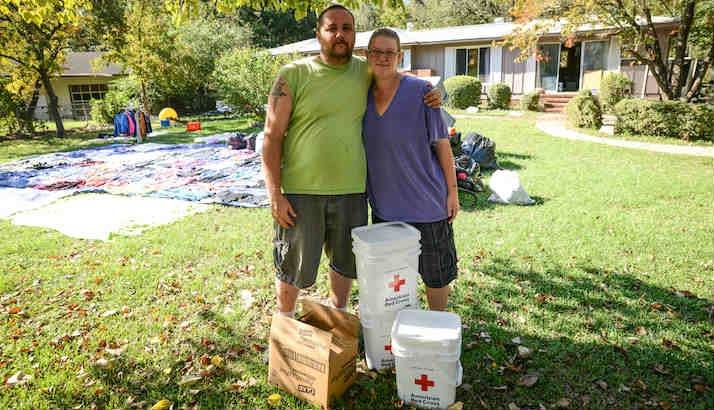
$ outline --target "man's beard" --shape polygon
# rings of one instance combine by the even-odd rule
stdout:
[[[352,53],[353,49],[348,43],[344,42],[338,42],[331,46],[325,47],[324,46],[323,50],[329,57],[338,58],[343,58],[350,57]],[[336,49],[339,44],[344,45],[344,52],[337,51]]]

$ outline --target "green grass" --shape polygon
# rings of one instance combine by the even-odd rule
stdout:
[[[666,155],[552,138],[537,131],[530,122],[513,119],[459,120],[458,129],[479,132],[495,140],[501,166],[518,170],[526,190],[537,200],[537,205],[526,207],[492,205],[481,194],[475,203],[464,198],[464,208],[454,225],[461,272],[449,304],[464,320],[463,381],[471,386],[456,392],[465,409],[504,409],[509,405],[552,408],[562,398],[570,399],[570,408],[610,409],[665,408],[703,410],[711,408],[714,286],[713,168],[711,159]],[[268,385],[263,349],[267,343],[270,313],[274,310],[270,214],[266,209],[217,208],[147,232],[139,237],[114,236],[108,243],[72,239],[50,230],[16,226],[0,220],[0,376],[8,377],[20,370],[33,376],[26,387],[0,387],[0,408],[38,409],[83,407],[128,408],[127,399],[146,408],[166,397],[178,408],[195,404],[205,409],[265,409],[267,395],[279,391]],[[363,376],[335,406],[341,409],[391,409],[397,400],[393,374]],[[178,386],[182,376],[205,369],[200,357],[222,356],[225,364],[214,374],[191,386]],[[94,365],[101,356],[110,359],[103,346],[116,344],[125,348],[109,370]],[[535,352],[531,360],[516,359],[515,336]],[[311,407],[284,394],[279,409],[306,409]],[[252,378],[258,382],[240,392],[226,391],[227,385]],[[524,373],[538,373],[538,382],[529,388],[517,384]],[[314,295],[326,296],[326,269],[323,265]],[[240,291],[248,289],[256,299],[252,308],[241,307]],[[17,156],[5,141],[0,147],[2,158]],[[490,333],[490,343],[479,336],[480,332]],[[7,313],[17,306],[25,315]],[[114,310],[119,312],[104,318],[102,313]],[[357,301],[356,289],[351,297],[354,308]],[[174,138],[181,142],[194,134]],[[38,151],[54,148],[37,145]]]
[[[661,144],[665,144],[687,146],[693,146],[710,147],[714,146],[714,141],[703,140],[687,141],[681,139],[644,135],[619,134],[611,135],[607,134],[594,129],[577,128],[570,126],[567,128],[593,136],[600,137],[634,141]]]
[[[58,138],[50,132],[46,132],[34,138],[6,139],[0,139],[0,163],[7,162],[20,157],[43,154],[51,152],[68,151],[116,143],[97,138],[99,131],[88,131],[81,129],[68,129],[66,137]],[[199,136],[232,131],[240,131],[244,132],[255,130],[253,120],[232,119],[228,120],[202,120],[202,130],[197,132],[186,132],[184,126],[180,124],[166,129],[160,129],[158,122],[152,125],[157,136],[149,138],[148,142],[165,143],[183,143],[192,142],[195,137]]]

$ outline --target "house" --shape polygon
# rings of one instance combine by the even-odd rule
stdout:
[[[539,59],[532,55],[522,62],[517,59],[521,51],[496,45],[519,26],[514,22],[497,21],[493,23],[422,30],[397,29],[405,56],[400,67],[421,76],[439,76],[445,79],[455,75],[469,75],[479,78],[485,90],[492,83],[505,83],[510,86],[515,100],[524,93],[537,89],[542,89],[546,99],[550,96],[557,112],[576,91],[590,89],[597,93],[603,73],[610,71],[620,71],[633,80],[632,95],[648,98],[658,98],[659,89],[647,66],[641,65],[621,51],[621,40],[614,29],[603,26],[586,26],[579,28],[573,40],[563,43],[561,36],[562,24],[557,23],[538,40]],[[271,49],[273,55],[293,53],[308,55],[318,54],[320,49],[317,40],[313,38]],[[671,33],[678,25],[676,19],[667,17],[654,17],[654,24],[666,56]],[[356,33],[355,54],[364,55],[371,32]]]
[[[57,76],[53,77],[51,81],[54,91],[58,98],[59,112],[62,117],[83,120],[90,118],[90,107],[89,100],[94,99],[102,99],[107,92],[109,82],[119,77],[122,73],[122,67],[116,64],[98,64],[98,59],[102,56],[102,52],[68,52],[66,57],[62,72]],[[39,93],[35,115],[38,120],[49,120],[47,105],[48,101],[43,87]]]

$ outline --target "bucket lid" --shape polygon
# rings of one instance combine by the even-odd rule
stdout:
[[[403,222],[386,222],[359,227],[352,229],[352,235],[354,248],[365,249],[382,249],[407,248],[413,246],[419,246],[420,236],[419,230]]]
[[[461,349],[462,329],[460,317],[454,313],[423,310],[406,309],[398,312],[392,330],[392,351],[395,356],[408,357],[427,355],[441,356],[455,360],[459,358]]]

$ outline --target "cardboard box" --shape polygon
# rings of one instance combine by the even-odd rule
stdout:
[[[343,394],[356,378],[356,364],[360,325],[358,317],[306,299],[301,299],[302,313],[297,320],[278,315],[273,315],[270,334],[269,383],[275,385],[299,398],[328,409],[332,400]]]

